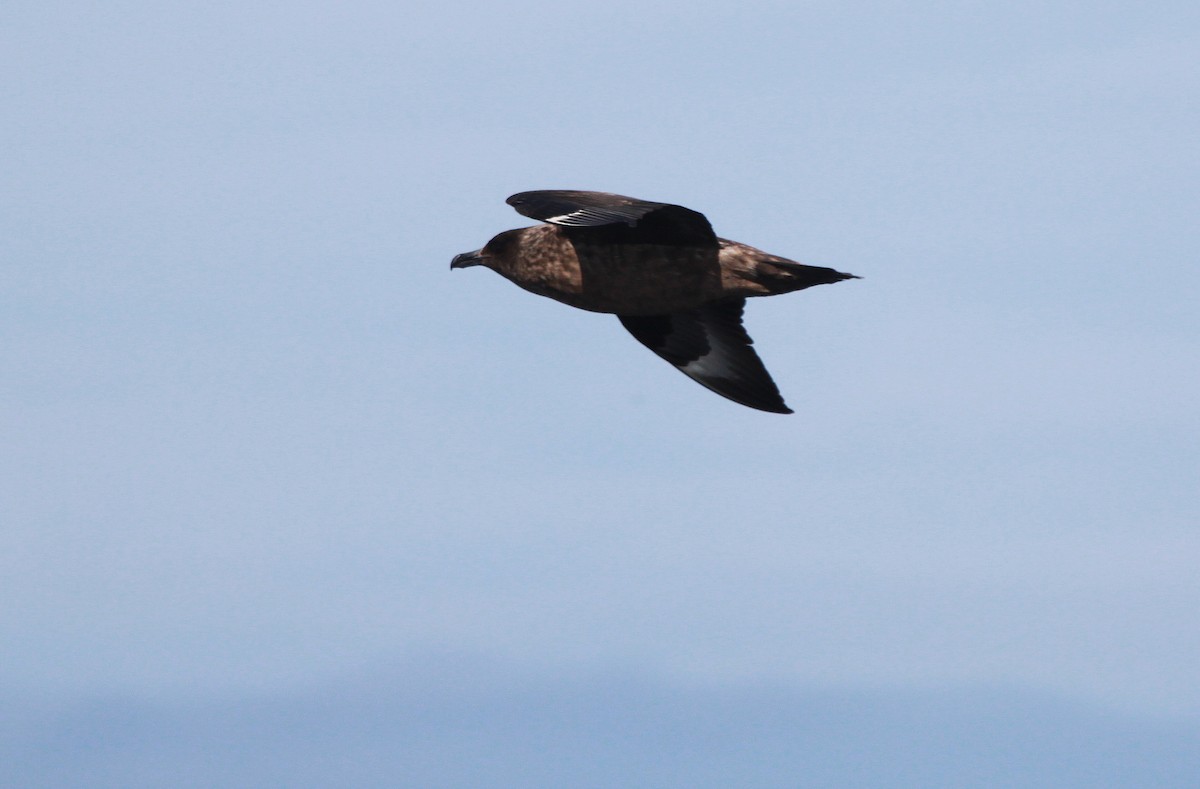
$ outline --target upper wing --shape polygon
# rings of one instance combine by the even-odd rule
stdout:
[[[783,400],[777,387],[752,347],[753,342],[741,325],[745,299],[732,299],[708,304],[696,309],[655,316],[618,316],[622,324],[636,339],[700,384],[729,399],[752,408],[777,413],[792,413]]]
[[[682,245],[715,245],[717,241],[714,231],[703,214],[677,205],[641,200],[611,193],[569,190],[544,190],[517,193],[505,201],[524,216],[567,228],[592,228],[607,227],[624,230],[612,240],[628,243],[648,243]]]

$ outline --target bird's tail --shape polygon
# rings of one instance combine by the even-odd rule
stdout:
[[[784,293],[824,284],[828,284],[859,277],[830,268],[807,265],[772,255],[766,255],[757,262],[756,271],[757,279],[774,293]]]

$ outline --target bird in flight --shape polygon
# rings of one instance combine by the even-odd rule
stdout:
[[[547,224],[501,232],[480,249],[454,256],[450,269],[481,265],[490,268],[526,290],[589,311],[615,314],[625,328],[640,342],[701,385],[744,406],[776,413],[791,413],[741,325],[746,297],[769,296],[858,277],[828,268],[800,264],[741,243],[718,238],[703,214],[678,205],[647,201],[604,192],[547,190],[517,193],[505,201],[523,215]]]

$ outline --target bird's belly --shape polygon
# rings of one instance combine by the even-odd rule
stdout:
[[[576,245],[577,270],[566,288],[557,288],[558,292],[545,294],[576,307],[592,311],[628,315],[659,315],[696,307],[720,297],[722,292],[717,250],[643,245],[624,244],[596,246]]]

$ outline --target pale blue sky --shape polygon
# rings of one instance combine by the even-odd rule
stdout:
[[[438,748],[495,747],[496,783],[560,785],[589,754],[564,739],[562,770],[516,771],[536,749],[537,712],[564,685],[612,769],[596,785],[635,784],[604,721],[674,721],[693,705],[735,703],[730,730],[695,734],[703,742],[750,738],[761,688],[797,701],[785,725],[819,727],[843,693],[861,714],[844,728],[847,753],[876,751],[880,720],[906,724],[897,698],[930,712],[929,772],[895,775],[893,785],[931,786],[967,752],[998,759],[1024,717],[972,718],[972,699],[1021,698],[1050,718],[1104,729],[1113,776],[1190,758],[1171,743],[1200,726],[1200,317],[1200,147],[1200,11],[1194,3],[1084,3],[398,4],[8,2],[0,13],[0,445],[0,691],[19,711],[21,785],[66,786],[97,769],[82,756],[53,775],[38,771],[38,749],[65,737],[86,753],[89,714],[131,710],[131,730],[225,704],[230,716],[280,698],[295,724],[258,764],[197,778],[205,785],[259,785],[299,752],[326,762],[413,730],[420,705],[479,711],[472,740],[435,726]],[[865,279],[748,304],[746,325],[795,414],[789,418],[742,409],[688,382],[627,336],[616,320],[536,298],[484,270],[448,271],[449,258],[525,221],[502,202],[512,192],[542,188],[601,189],[683,204],[706,213],[720,235]],[[357,704],[364,687],[381,700],[378,730],[305,740],[310,710]],[[872,781],[830,760],[819,780],[787,746],[769,751],[760,786]],[[1051,739],[1029,774],[1088,785],[1088,751]],[[180,785],[138,770],[150,748],[135,737],[105,765],[113,785]],[[658,701],[648,718],[594,688],[614,674]],[[184,725],[162,753],[222,751]],[[494,678],[477,709],[457,688],[478,671]],[[489,706],[495,687],[512,687],[518,700]],[[412,676],[439,702],[413,702]],[[671,785],[669,759],[645,785]]]

